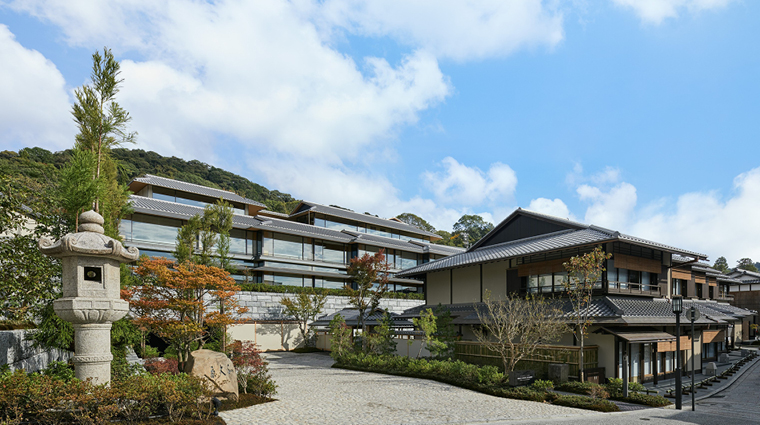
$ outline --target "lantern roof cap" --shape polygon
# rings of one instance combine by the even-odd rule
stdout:
[[[126,248],[117,240],[105,235],[103,227],[104,218],[94,211],[86,211],[79,215],[80,224],[76,233],[68,233],[56,242],[47,237],[42,237],[39,241],[39,248],[43,254],[58,258],[75,256],[96,257],[102,257],[124,262],[131,262],[137,260],[139,256],[138,248],[132,247]]]

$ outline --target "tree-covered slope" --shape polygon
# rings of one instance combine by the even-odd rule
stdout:
[[[112,156],[119,162],[119,183],[126,183],[138,176],[145,174],[152,174],[192,183],[231,191],[251,199],[264,203],[270,210],[285,213],[290,212],[299,201],[289,194],[270,190],[243,177],[197,160],[186,161],[176,157],[164,157],[154,152],[137,149],[118,148],[111,151]],[[57,181],[59,170],[70,160],[71,150],[51,152],[41,148],[23,148],[19,152],[7,151],[0,152],[0,173],[6,173],[10,175],[24,175],[32,178]]]

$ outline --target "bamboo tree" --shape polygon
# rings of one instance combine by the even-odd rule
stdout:
[[[579,367],[579,378],[582,383],[585,375],[584,358],[584,340],[588,329],[593,322],[590,313],[594,285],[601,280],[605,261],[613,255],[606,253],[597,246],[594,250],[581,256],[572,257],[568,262],[562,264],[568,272],[568,279],[562,282],[569,296],[573,310],[571,313],[573,320],[572,332],[580,344]]]

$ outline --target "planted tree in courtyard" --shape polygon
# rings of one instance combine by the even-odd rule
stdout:
[[[134,320],[136,327],[150,329],[178,352],[179,367],[182,371],[190,353],[195,348],[202,347],[209,337],[208,328],[224,327],[238,322],[239,315],[245,312],[245,308],[239,307],[234,296],[239,288],[228,272],[216,267],[187,262],[179,264],[164,258],[141,259],[135,271],[140,281],[135,285],[122,290],[122,298],[129,300],[135,314]],[[216,308],[221,301],[224,309]]]
[[[321,312],[325,304],[327,295],[324,293],[317,293],[312,289],[308,292],[301,292],[297,294],[292,298],[288,297],[283,297],[280,302],[285,308],[284,314],[295,318],[298,322],[301,335],[308,347],[313,339],[308,324],[314,321]]]
[[[568,279],[562,283],[567,292],[572,306],[571,316],[572,320],[572,332],[580,344],[579,359],[579,380],[584,381],[584,340],[587,332],[593,321],[591,315],[591,305],[594,286],[601,281],[605,261],[613,255],[606,253],[598,246],[594,250],[583,255],[574,257],[562,264],[568,272]]]
[[[90,76],[91,83],[75,90],[76,101],[72,109],[72,114],[79,130],[76,139],[76,148],[89,151],[95,155],[95,169],[91,179],[99,180],[105,170],[111,175],[109,179],[115,183],[116,177],[115,163],[109,159],[110,149],[125,143],[133,143],[137,133],[127,131],[127,125],[131,119],[128,112],[119,105],[115,99],[123,80],[119,79],[120,65],[109,49],[104,48],[102,55],[97,50],[92,56],[93,64]],[[121,215],[119,204],[126,192],[122,186],[121,190],[118,184],[108,186],[106,191],[100,193],[108,198],[105,212],[101,210],[101,196],[96,197],[93,206],[106,220],[106,225],[115,218],[117,226]]]
[[[230,272],[229,243],[229,235],[232,228],[232,208],[230,204],[220,199],[217,203],[206,206],[202,215],[197,215],[190,218],[187,224],[180,228],[177,235],[177,241],[174,254],[179,263],[192,262],[208,266],[217,266]]]
[[[520,360],[528,358],[542,345],[548,344],[558,340],[566,328],[561,318],[561,311],[548,301],[540,297],[530,295],[524,298],[514,295],[510,295],[502,299],[492,299],[490,291],[486,291],[484,302],[481,307],[476,310],[480,323],[480,328],[475,330],[476,339],[486,347],[501,356],[505,373],[513,371]]]
[[[389,267],[385,259],[384,250],[381,250],[374,255],[366,254],[358,258],[352,258],[348,267],[347,272],[356,286],[356,290],[347,284],[344,289],[348,292],[349,304],[354,306],[358,311],[358,325],[364,335],[366,331],[365,315],[369,312],[373,311],[379,306],[381,298],[387,290],[388,286],[388,273]],[[366,347],[363,341],[362,346]]]
[[[421,356],[422,351],[425,347],[432,353],[445,349],[445,344],[444,344],[436,339],[435,335],[438,329],[436,317],[431,308],[429,308],[420,312],[420,318],[413,318],[413,324],[423,332],[423,338],[420,345],[420,349],[418,353],[417,358]]]

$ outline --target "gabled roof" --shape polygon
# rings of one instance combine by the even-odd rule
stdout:
[[[243,197],[232,192],[228,191],[185,182],[158,176],[148,174],[134,179],[129,183],[130,188],[137,184],[141,184],[139,189],[133,191],[137,192],[145,185],[152,185],[210,197],[216,199],[223,199],[227,201],[235,202],[262,207],[266,207],[264,204],[248,198]]]
[[[324,327],[329,326],[331,320],[340,313],[348,327],[358,327],[359,311],[354,308],[346,308],[339,311],[326,315],[320,317],[309,325],[311,326]],[[365,312],[364,317],[364,323],[368,326],[373,326],[380,325],[386,312],[378,307],[375,311]],[[413,324],[411,321],[401,318],[397,313],[387,312],[391,319],[392,326],[396,328],[413,328]]]
[[[608,242],[619,241],[681,254],[691,255],[697,258],[706,258],[706,255],[627,235],[608,229],[592,225],[587,225],[518,208],[495,228],[465,252],[448,257],[435,262],[423,264],[403,271],[398,275],[409,276],[487,262],[500,261],[508,258]],[[506,225],[518,216],[526,216],[547,221],[552,221],[565,229],[530,237],[494,244],[487,244],[482,242],[504,229]]]
[[[312,202],[302,201],[293,211],[291,217],[302,215],[307,212],[318,213],[341,218],[393,229],[410,233],[427,236],[436,239],[442,238],[434,233],[426,231],[414,226],[395,220],[381,218],[344,209],[320,204]]]

